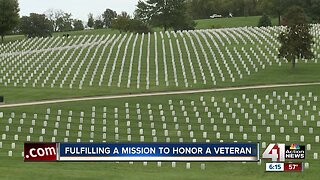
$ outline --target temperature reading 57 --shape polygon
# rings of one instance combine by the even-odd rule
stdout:
[[[300,165],[297,164],[289,164],[289,170],[294,170]]]
[[[299,172],[303,171],[303,164],[301,163],[285,163],[284,166],[285,171],[290,171]]]

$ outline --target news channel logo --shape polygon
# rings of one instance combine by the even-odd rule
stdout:
[[[274,162],[285,162],[287,158],[291,160],[294,159],[298,160],[305,159],[305,146],[302,146],[298,144],[291,144],[290,146],[286,146],[285,144],[278,143],[276,144],[269,144],[268,146],[263,153],[262,158],[265,159],[271,159],[273,163]]]

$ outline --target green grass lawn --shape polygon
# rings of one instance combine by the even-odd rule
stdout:
[[[4,43],[7,43],[15,41],[24,39],[25,38],[24,35],[7,35],[9,36],[5,36],[4,39]]]
[[[183,180],[206,179],[223,179],[230,180],[234,179],[247,180],[251,180],[262,179],[266,180],[281,179],[285,180],[296,179],[316,179],[319,166],[315,162],[314,169],[308,169],[301,173],[272,173],[264,172],[265,167],[256,165],[256,163],[249,163],[245,164],[239,163],[206,163],[206,170],[200,170],[200,163],[191,164],[191,169],[187,170],[185,168],[185,163],[177,163],[177,168],[172,168],[170,163],[163,163],[161,167],[157,167],[155,163],[149,163],[148,166],[143,166],[142,163],[135,163],[132,165],[128,165],[128,163],[50,163],[25,163],[17,158],[2,158],[2,165],[0,165],[0,171],[5,173],[0,174],[0,179],[24,179],[33,179],[38,178],[51,180],[58,179],[109,179],[113,180],[122,179],[131,179],[135,180],[146,179],[179,179]]]
[[[84,97],[97,96],[114,95],[134,93],[159,92],[167,91],[169,89],[166,87],[161,87],[155,88],[150,91],[141,89],[130,89],[113,87],[95,88],[97,87],[86,88],[81,90],[66,88],[40,88],[42,87],[35,88],[25,87],[27,88],[19,87],[0,87],[0,94],[5,97],[6,103],[15,103],[32,101],[47,100],[69,98]],[[312,63],[302,63],[297,65],[294,70],[289,63],[285,65],[280,67],[276,66],[269,68],[254,75],[235,83],[230,83],[226,82],[218,86],[202,85],[197,86],[193,88],[184,88],[184,90],[193,89],[218,88],[255,85],[278,84],[298,83],[303,82],[305,83],[310,82],[319,82],[320,76],[318,72],[320,65]],[[169,90],[183,90],[179,87],[173,87]]]
[[[238,27],[253,26],[253,27],[257,26],[260,18],[260,16],[250,16],[248,17],[242,17],[226,18],[208,19],[196,20],[197,25],[196,28],[197,29],[203,29],[222,28],[233,28]],[[274,25],[278,25],[277,18],[271,18],[273,26]]]
[[[320,153],[320,145],[315,140],[319,134],[319,115],[320,100],[314,98],[320,96],[319,85],[312,86],[285,88],[275,88],[181,95],[145,97],[63,103],[0,109],[4,116],[0,121],[0,179],[179,179],[317,179],[320,166],[319,160],[313,159],[313,153]],[[14,51],[22,53],[7,56],[0,54],[0,95],[4,95],[6,103],[10,103],[92,96],[198,89],[220,88],[225,87],[308,82],[319,82],[320,76],[319,71],[320,65],[314,61],[298,63],[295,69],[281,60],[277,59],[277,29],[238,28],[213,31],[198,31],[185,33],[183,37],[172,33],[161,37],[160,32],[151,35],[149,40],[148,35],[123,34],[110,30],[99,30],[71,32],[71,38],[65,39],[59,38],[63,33],[54,34],[54,38],[43,39],[39,38],[26,40],[24,46],[16,44],[5,46],[4,53]],[[30,136],[30,141],[37,142],[41,139],[45,142],[51,142],[53,136],[56,142],[75,142],[79,139],[83,142],[128,142],[128,134],[132,135],[132,142],[140,142],[143,136],[144,142],[153,142],[156,136],[158,142],[179,142],[183,137],[183,142],[204,142],[208,140],[215,142],[222,140],[226,142],[252,142],[269,143],[274,142],[292,144],[311,145],[311,150],[307,150],[305,162],[310,163],[310,167],[302,173],[265,173],[265,160],[260,166],[256,163],[213,163],[203,162],[207,167],[201,171],[199,162],[191,163],[191,169],[186,169],[186,162],[178,162],[174,169],[168,161],[158,168],[156,162],[149,162],[146,167],[142,162],[132,164],[126,163],[24,163],[22,156],[23,144]],[[213,24],[218,27],[256,26],[259,17],[204,20],[198,20],[198,29],[211,28]],[[319,35],[315,34],[316,43],[313,47],[315,52],[319,52]],[[108,35],[111,40],[107,47],[105,39]],[[7,38],[14,40],[20,39],[21,35]],[[8,157],[8,151],[13,151],[13,157]],[[103,84],[99,86],[100,77],[104,78]],[[286,135],[290,135],[290,141],[286,142]],[[304,135],[304,143],[299,139]],[[69,47],[78,44],[79,48]],[[138,41],[134,47],[135,36]],[[85,117],[79,117],[83,111]],[[92,107],[97,108],[92,114]],[[202,134],[208,132],[207,138]],[[192,130],[194,137],[189,136]],[[84,83],[80,90],[80,82]],[[21,86],[26,81],[26,87]],[[286,132],[280,132],[283,127]],[[115,134],[120,135],[117,140]],[[54,87],[49,86],[54,82]],[[156,135],[151,134],[156,130]],[[119,112],[115,113],[116,107]]]
[[[95,29],[91,30],[87,30],[77,31],[63,32],[59,32],[53,33],[53,36],[62,36],[64,34],[68,34],[72,36],[83,35],[94,35],[111,34],[118,34],[119,32],[118,30],[108,29]]]
[[[284,60],[278,60],[276,56],[278,46],[275,42],[277,30],[273,29],[263,29],[263,33],[270,33],[270,37],[262,34],[256,36],[257,30],[253,28],[231,30],[189,33],[185,32],[183,36],[178,34],[175,38],[172,31],[169,38],[166,34],[162,37],[160,33],[151,34],[149,39],[148,35],[122,34],[121,35],[106,31],[93,31],[85,36],[75,36],[68,39],[59,38],[37,39],[26,40],[24,46],[19,45],[12,47],[23,54],[10,55],[10,58],[0,56],[1,61],[3,65],[0,69],[1,74],[0,81],[1,95],[4,95],[8,103],[32,100],[55,99],[73,97],[151,92],[193,89],[215,88],[236,86],[302,82],[314,82],[319,80],[319,64],[312,61],[306,63],[300,62],[294,70],[290,64],[286,64]],[[318,51],[319,47],[317,42],[313,48]],[[259,43],[251,44],[252,40],[259,40]],[[3,52],[12,51],[9,46]],[[72,44],[80,47],[70,48]],[[25,52],[29,49],[34,51],[30,53]],[[243,34],[250,32],[247,36]]]
[[[64,103],[52,105],[43,105],[30,107],[1,109],[5,116],[0,122],[1,134],[7,133],[7,140],[2,140],[3,146],[0,150],[0,156],[3,162],[0,166],[1,174],[0,179],[33,179],[38,176],[47,179],[79,179],[99,179],[103,178],[114,179],[155,179],[206,179],[214,177],[218,179],[290,179],[295,178],[316,179],[319,166],[318,160],[313,160],[313,153],[319,152],[320,148],[319,143],[313,142],[319,129],[317,125],[318,118],[314,121],[310,119],[312,114],[318,117],[318,111],[313,110],[313,106],[319,107],[319,101],[314,101],[313,97],[309,97],[309,91],[314,97],[320,95],[317,90],[320,86],[310,87],[265,89],[253,91],[247,90],[230,92],[208,93],[178,96],[167,96],[94,101],[89,101],[85,103]],[[38,141],[38,137],[43,136],[44,141],[51,141],[54,129],[59,130],[55,140],[62,142],[67,136],[70,142],[75,142],[77,138],[80,111],[85,113],[81,141],[88,142],[91,138],[91,110],[92,106],[96,107],[94,142],[100,142],[104,140],[108,142],[115,142],[115,127],[119,128],[119,142],[127,142],[127,128],[131,128],[132,142],[139,142],[140,136],[139,130],[144,129],[145,142],[152,142],[151,130],[150,126],[153,122],[157,133],[158,142],[165,142],[166,137],[163,133],[163,124],[166,124],[171,142],[177,142],[180,137],[186,142],[192,142],[193,138],[189,137],[188,125],[191,125],[197,142],[203,142],[202,131],[208,132],[208,137],[213,143],[222,140],[229,142],[235,141],[242,142],[250,141],[271,143],[271,134],[276,134],[276,142],[289,144],[296,143],[303,145],[311,144],[311,150],[306,152],[306,158],[304,162],[310,163],[310,168],[301,173],[264,173],[265,160],[260,166],[255,163],[212,163],[204,162],[206,170],[200,170],[200,163],[191,163],[191,169],[185,169],[186,163],[178,162],[176,168],[172,168],[170,162],[164,163],[158,168],[156,162],[149,162],[146,167],[140,162],[132,164],[124,163],[25,163],[20,155],[27,136],[31,136],[31,141]],[[55,128],[56,117],[59,109],[62,110],[61,119],[59,128]],[[181,99],[191,120],[187,123],[180,103]],[[47,126],[43,127],[47,108],[51,109]],[[119,124],[115,125],[114,108],[118,108],[119,112],[118,116]],[[103,107],[107,108],[106,125],[102,121]],[[142,119],[138,121],[136,104],[140,105]],[[206,114],[205,107],[205,106],[212,112],[213,124]],[[30,125],[34,113],[39,114],[35,125]],[[150,104],[154,121],[149,120],[148,104]],[[202,119],[200,124],[195,116],[195,106]],[[173,116],[169,106],[169,100],[172,100],[173,109],[177,114]],[[128,103],[130,119],[126,118],[125,103]],[[20,122],[22,113],[26,113],[27,117],[22,126]],[[295,111],[296,116],[291,114],[291,110],[286,110],[286,105],[290,105]],[[15,115],[12,124],[8,123],[8,119],[13,111]],[[248,113],[248,117],[254,121],[250,122],[241,111],[241,107]],[[72,122],[68,121],[69,111],[73,111]],[[176,123],[183,134],[179,137],[177,134]],[[240,109],[234,102],[234,98],[238,98],[238,103],[242,103]],[[234,119],[227,106],[231,107],[236,115]],[[105,140],[103,136],[102,126],[107,128]],[[159,104],[163,106],[164,115],[160,115]],[[7,157],[7,151],[13,150],[13,157]],[[266,98],[266,94],[274,100],[272,105]],[[248,134],[248,140],[242,140],[243,133]],[[249,103],[242,99],[243,93],[249,99]],[[289,133],[291,141],[285,142],[285,137]],[[300,135],[305,135],[305,142],[300,142]],[[11,142],[16,142],[16,149],[11,149]],[[15,134],[19,135],[19,141],[12,140]],[[279,133],[280,126],[285,128],[285,133]],[[218,112],[224,112],[225,122]],[[299,133],[294,133],[294,127],[299,127]],[[47,134],[41,134],[42,127],[46,129]],[[231,131],[234,135],[234,139],[228,139]],[[309,127],[313,127],[313,134],[308,133]],[[216,106],[211,101],[211,97],[215,97]],[[257,141],[257,134],[261,134],[261,141]],[[71,124],[71,130],[66,129],[67,124]],[[6,126],[10,126],[10,132],[5,131]],[[221,133],[221,138],[216,137],[217,132]],[[236,118],[240,119],[240,124],[236,124]],[[29,132],[29,127],[33,127],[33,133]],[[301,120],[297,120],[297,115],[301,115]],[[243,126],[243,132],[239,131],[240,126]],[[21,132],[16,131],[18,127],[22,128]],[[285,100],[286,104],[282,106],[282,100]],[[260,104],[266,104],[265,110]],[[165,121],[161,120],[163,116],[167,117]],[[131,121],[131,125],[127,126],[127,121]],[[266,127],[270,127],[270,132],[266,131]],[[256,133],[251,129],[256,126]],[[265,113],[268,108],[271,114]],[[289,116],[284,120],[284,114]],[[261,120],[257,115],[261,113]],[[205,129],[200,129],[203,124]],[[289,92],[287,98],[285,92]],[[257,94],[257,100],[253,99]],[[258,105],[258,99],[262,101]],[[277,104],[277,110],[273,108]],[[304,109],[300,110],[300,104]],[[274,120],[270,115],[274,114]],[[70,135],[66,136],[66,130]],[[274,97],[273,91],[277,93]],[[279,110],[283,110],[280,115]],[[176,122],[173,117],[177,117]],[[291,120],[292,125],[288,125]],[[216,131],[213,126],[217,126]],[[297,100],[298,104],[293,103]],[[206,102],[204,107],[203,102]]]
[[[237,27],[252,26],[257,26],[260,16],[250,16],[248,17],[240,17],[228,18],[212,19],[208,19],[196,20],[197,26],[196,24],[196,29],[202,29],[223,28]],[[53,33],[53,36],[61,36],[64,34],[70,34],[71,36],[78,35],[94,35],[110,33],[119,33],[119,31],[118,30],[108,29],[97,29],[95,30],[71,31],[69,32],[61,32]],[[21,40],[25,38],[24,35],[9,35],[4,37],[4,43],[6,43],[12,41]],[[277,18],[270,18],[272,19],[272,24],[274,25],[278,25]],[[164,30],[161,28],[154,28],[153,31],[158,32]]]
[[[95,35],[112,34],[119,34],[119,32],[118,30],[108,29],[94,29],[92,30],[88,30],[76,31],[62,32],[58,32],[52,33],[52,36],[55,37],[61,37],[65,34],[69,34],[71,36],[88,35]],[[8,35],[4,37],[4,42],[5,44],[11,42],[22,40],[26,39],[24,35]]]

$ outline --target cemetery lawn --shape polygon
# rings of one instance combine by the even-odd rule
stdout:
[[[119,88],[114,86],[108,87],[109,86],[101,87],[87,87],[81,90],[66,88],[45,88],[37,87],[39,88],[7,87],[0,86],[0,92],[5,98],[6,103],[15,103],[32,101],[47,100],[82,97],[98,96],[113,95],[137,93],[175,91],[182,90],[181,87],[177,87],[173,86],[169,87],[163,86],[154,87],[149,90],[132,88],[128,89],[126,88]],[[244,78],[233,83],[228,82],[222,83],[216,86],[199,84],[191,88],[183,88],[183,90],[194,89],[217,88],[258,85],[279,84],[302,83],[315,82],[319,82],[320,76],[319,70],[320,68],[320,63],[299,63],[294,70],[290,64],[285,64],[280,67],[275,65]]]
[[[186,179],[317,179],[320,165],[317,155],[320,151],[319,137],[320,119],[320,85],[309,86],[231,91],[223,92],[127,98],[63,103],[0,109],[0,135],[0,179]],[[300,61],[294,70],[289,63],[277,59],[277,35],[279,31],[278,27],[262,28],[247,28],[185,32],[181,35],[170,32],[166,34],[158,32],[150,36],[150,45],[148,45],[148,35],[122,34],[112,30],[97,30],[70,32],[71,38],[60,38],[64,33],[54,34],[55,38],[45,39],[31,39],[22,41],[21,47],[18,42],[6,45],[2,52],[9,52],[13,49],[17,54],[1,56],[1,78],[0,96],[4,96],[7,104],[13,103],[81,97],[114,95],[150,92],[159,92],[261,85],[318,82],[320,78],[319,47],[319,25],[314,25],[316,59],[307,63]],[[226,142],[260,142],[261,146],[273,142],[290,144],[295,143],[308,146],[305,161],[311,165],[302,173],[266,173],[264,160],[260,166],[256,163],[213,163],[205,162],[206,170],[201,170],[199,162],[191,163],[191,169],[186,169],[186,162],[177,162],[177,167],[171,167],[171,162],[162,163],[162,167],[157,167],[157,162],[149,162],[146,167],[142,162],[131,164],[127,162],[117,163],[24,163],[22,157],[23,143],[27,141],[38,142],[78,142],[84,142],[204,142],[208,140],[215,142],[222,140]],[[225,27],[256,26],[260,17],[199,20],[197,28]],[[107,37],[114,37],[107,46]],[[12,40],[22,38],[21,36],[11,36]]]
[[[3,147],[1,152],[0,179],[34,179],[40,177],[44,179],[168,179],[208,179],[212,178],[219,179],[291,179],[295,178],[306,179],[317,179],[320,166],[317,160],[313,160],[313,153],[320,152],[320,144],[314,142],[314,138],[317,134],[319,128],[315,123],[320,119],[313,121],[309,120],[311,114],[318,115],[318,111],[313,111],[312,106],[320,107],[320,101],[312,101],[314,96],[320,97],[319,86],[307,86],[309,87],[289,88],[265,89],[254,91],[246,90],[231,92],[205,93],[193,95],[134,98],[111,100],[90,101],[83,103],[64,103],[52,105],[44,105],[28,107],[1,109],[5,117],[0,123],[1,132],[5,132],[4,128],[8,123],[11,112],[15,112],[16,118],[10,126],[11,131],[7,133],[7,140],[3,140]],[[31,136],[31,141],[36,141],[40,135],[46,109],[51,107],[51,113],[44,141],[50,141],[54,127],[53,122],[57,114],[58,109],[62,110],[61,126],[58,131],[57,142],[63,142],[68,113],[71,109],[73,113],[69,141],[76,141],[78,121],[80,112],[85,111],[85,118],[82,141],[89,141],[91,109],[92,105],[96,107],[95,142],[102,142],[102,124],[102,108],[107,106],[107,142],[114,142],[113,108],[119,108],[119,122],[120,142],[126,142],[126,132],[125,103],[129,103],[133,142],[139,142],[139,133],[136,120],[136,103],[140,104],[145,138],[145,142],[152,142],[148,117],[147,104],[151,104],[157,129],[159,142],[163,142],[165,138],[162,133],[162,122],[159,115],[158,105],[162,104],[172,142],[178,141],[169,108],[168,101],[172,100],[175,109],[185,142],[190,142],[189,133],[185,133],[186,129],[179,101],[183,100],[190,118],[190,124],[193,128],[197,142],[203,141],[202,132],[198,128],[199,124],[194,116],[190,102],[194,100],[207,131],[212,142],[218,142],[210,124],[210,119],[207,119],[201,101],[201,95],[206,103],[215,118],[221,137],[225,142],[229,142],[229,133],[225,130],[227,125],[231,126],[231,130],[234,134],[234,139],[240,142],[244,141],[237,125],[233,121],[223,100],[225,97],[240,119],[240,125],[244,125],[244,132],[248,134],[248,141],[257,142],[257,134],[262,134],[262,142],[271,143],[271,133],[276,136],[276,143],[285,142],[285,135],[290,135],[291,139],[290,143],[311,144],[312,148],[306,152],[306,158],[304,162],[310,163],[310,168],[301,173],[264,173],[265,161],[260,166],[255,163],[211,163],[207,162],[205,171],[200,169],[200,163],[191,163],[191,169],[185,169],[186,163],[177,162],[177,168],[172,168],[170,162],[162,163],[162,167],[157,167],[157,162],[149,162],[146,167],[140,162],[136,162],[132,165],[126,162],[118,163],[109,163],[105,162],[95,163],[24,163],[21,154],[25,138],[28,134],[34,112],[38,114],[38,119],[34,127],[35,131]],[[257,132],[253,134],[251,127],[233,102],[233,98],[237,98],[241,103],[257,128]],[[241,97],[244,93],[253,105],[266,119],[266,125],[262,125],[260,121]],[[280,125],[275,125],[274,120],[270,120],[261,107],[254,99],[255,94],[267,107],[271,114],[275,114],[275,119],[280,119]],[[212,95],[228,120],[227,124],[223,124],[211,101]],[[265,98],[268,94],[283,112],[288,114],[288,120],[283,120],[283,116],[278,113]],[[21,133],[16,132],[22,112],[26,113],[27,117]],[[285,109],[289,103],[297,114],[301,114],[302,119],[298,120]],[[304,106],[302,111],[286,97],[285,92],[295,100],[298,100],[299,104]],[[11,142],[16,142],[16,147],[13,151],[13,157],[8,157],[7,153],[10,149]],[[273,96],[273,92],[287,103],[281,105],[282,101]],[[300,135],[305,135],[305,143],[299,142]],[[279,126],[286,128],[284,134],[279,133]],[[19,141],[13,141],[14,134],[19,134]],[[299,127],[299,133],[293,133],[293,127]],[[314,128],[313,134],[308,133],[309,126]],[[271,127],[271,132],[266,134],[266,126]],[[293,126],[287,125],[289,120],[293,120]],[[307,126],[302,126],[302,120],[306,120]],[[311,106],[306,106],[306,101],[311,101]],[[305,110],[309,111],[310,115],[304,116]],[[307,99],[304,101],[300,100],[303,95]],[[300,92],[300,97],[296,97],[296,92]],[[309,92],[312,92],[312,97],[309,97]]]
[[[277,59],[277,52],[278,44],[276,38],[279,29],[274,27],[262,29],[252,28],[226,29],[221,31],[208,31],[183,32],[183,36],[172,32],[163,34],[159,32],[150,35],[150,40],[148,35],[122,34],[116,34],[111,30],[104,30],[86,31],[88,36],[79,36],[80,32],[76,36],[67,39],[63,38],[35,39],[34,43],[31,39],[23,41],[27,46],[20,45],[13,48],[17,52],[23,51],[22,58],[15,55],[11,56],[16,63],[10,63],[10,59],[2,57],[4,65],[1,70],[4,77],[0,77],[0,95],[4,96],[6,103],[11,103],[79,97],[90,96],[114,95],[135,93],[172,91],[245,86],[305,82],[317,82],[320,78],[318,71],[320,65],[314,60],[307,63],[300,61],[294,70],[289,63]],[[316,42],[313,48],[318,51],[319,37],[315,36]],[[11,52],[10,49],[13,44],[4,47],[3,52]],[[25,53],[28,47],[35,51]],[[64,48],[51,51],[56,46]],[[69,44],[75,44],[76,48],[70,48]],[[102,34],[108,31],[112,34]],[[86,42],[91,44],[83,44],[79,42]],[[315,24],[315,31],[319,28]],[[104,48],[99,45],[106,44]],[[258,37],[255,33],[260,33]],[[104,36],[94,36],[98,34]]]
[[[313,169],[308,169],[301,173],[272,173],[264,172],[265,168],[264,166],[257,166],[256,163],[249,163],[245,164],[239,163],[206,163],[206,170],[200,170],[200,163],[191,163],[191,169],[187,170],[185,168],[185,163],[177,163],[177,168],[172,168],[170,163],[163,163],[162,167],[157,167],[155,163],[149,163],[148,166],[143,166],[142,163],[135,163],[132,165],[123,162],[118,164],[114,163],[100,162],[102,163],[25,163],[19,158],[1,158],[0,171],[2,172],[0,175],[0,179],[31,180],[39,178],[42,179],[52,180],[59,179],[63,180],[76,179],[88,179],[92,180],[109,179],[107,180],[128,179],[136,180],[145,179],[153,179],[157,180],[170,179],[179,179],[184,180],[203,179],[248,180],[254,180],[258,179],[269,180],[279,179],[283,180],[302,179],[317,179],[318,175],[319,163],[314,163]]]
[[[246,17],[242,17],[226,18],[206,19],[202,19],[194,21],[197,23],[196,28],[197,29],[203,29],[222,28],[229,28],[244,27],[248,26],[256,27],[258,24],[260,17],[261,16],[250,16]],[[270,17],[273,25],[278,25],[277,18],[274,17]]]
[[[251,16],[247,17],[238,17],[230,18],[210,19],[206,19],[194,20],[197,24],[195,29],[202,29],[223,28],[239,27],[252,26],[257,26],[260,16]],[[73,31],[67,32],[59,32],[53,33],[53,37],[57,36],[61,36],[64,34],[70,34],[71,36],[80,35],[90,35],[107,34],[105,33],[112,34],[119,34],[119,30],[105,29],[96,29],[94,30]],[[9,35],[4,37],[4,43],[23,39],[26,37],[23,35]],[[277,18],[272,17],[272,23],[273,25],[277,25]],[[154,28],[153,31],[158,32],[164,30],[161,28]]]

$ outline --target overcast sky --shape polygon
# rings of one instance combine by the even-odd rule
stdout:
[[[60,9],[64,11],[72,14],[72,18],[76,19],[80,19],[86,21],[89,13],[93,13],[95,17],[96,16],[103,13],[105,9],[109,8],[118,12],[125,11],[129,13],[129,14],[133,14],[137,4],[138,0],[18,0],[20,4],[20,16],[28,15],[31,13],[43,13],[49,9]]]

